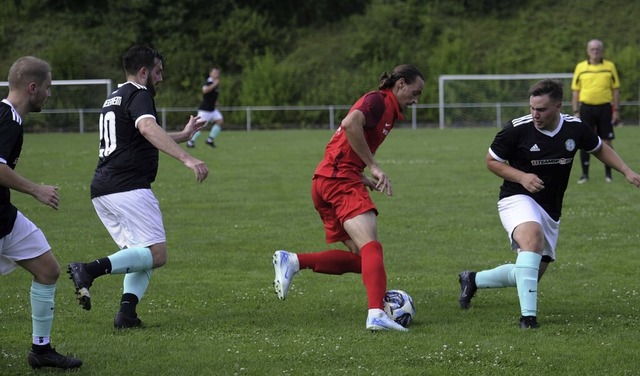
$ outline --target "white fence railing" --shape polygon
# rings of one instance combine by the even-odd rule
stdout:
[[[328,123],[324,125],[331,130],[337,129],[338,124],[351,106],[345,105],[329,105],[325,106],[257,106],[235,107],[219,107],[223,114],[234,112],[243,112],[246,119],[244,125],[236,124],[236,128],[252,131],[256,125],[252,122],[252,113],[268,111],[327,111]],[[405,115],[405,125],[413,129],[438,127],[443,128],[437,121],[439,113],[443,108],[441,104],[434,103],[430,104],[419,104],[412,106]],[[503,115],[503,111],[508,108],[520,107],[523,114],[527,113],[528,103],[513,103],[453,103],[445,105],[443,109],[464,108],[493,108],[495,112],[495,121],[491,122],[497,127],[501,127],[509,120]],[[43,109],[41,114],[73,114],[77,115],[78,132],[83,133],[89,129],[95,129],[101,109]],[[634,125],[640,124],[640,101],[635,101],[620,102],[623,114],[623,120],[625,124]],[[196,114],[195,108],[169,108],[162,107],[157,109],[160,117],[159,122],[166,130],[169,125],[167,121],[167,115],[171,113],[185,113]],[[563,108],[570,108],[571,103],[565,103]],[[92,125],[87,127],[87,122]],[[336,115],[340,110],[340,116]]]

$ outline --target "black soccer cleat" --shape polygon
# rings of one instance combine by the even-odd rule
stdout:
[[[78,368],[83,364],[81,360],[70,356],[64,356],[58,353],[51,347],[48,351],[42,354],[38,354],[32,350],[28,353],[28,362],[31,367],[35,369],[45,367],[52,367],[66,369]]]
[[[76,295],[82,308],[86,310],[91,310],[91,299],[89,289],[91,286],[94,279],[91,275],[86,272],[84,263],[69,263],[67,272],[76,287]]]
[[[122,312],[118,312],[115,317],[114,322],[114,327],[117,329],[122,329],[142,327],[144,326],[141,320],[137,316],[133,317],[129,316]]]
[[[536,316],[523,316],[520,318],[519,325],[520,329],[534,329],[539,327]]]
[[[475,272],[469,271],[464,271],[459,274],[459,279],[461,290],[459,299],[459,303],[462,309],[466,309],[470,308],[471,304],[471,300],[476,292],[477,288],[475,281]]]

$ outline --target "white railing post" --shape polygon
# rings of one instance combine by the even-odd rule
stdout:
[[[83,109],[79,109],[78,111],[79,115],[79,133],[84,133],[84,113]]]
[[[335,128],[335,109],[333,105],[330,105],[329,108],[329,115],[330,129],[332,132]]]
[[[414,105],[412,105],[412,129],[417,129],[417,107]]]
[[[251,131],[251,107],[247,106],[246,109],[246,129],[247,131]]]

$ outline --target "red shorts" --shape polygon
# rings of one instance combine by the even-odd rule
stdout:
[[[319,214],[324,224],[326,240],[327,243],[335,243],[350,239],[342,224],[347,220],[371,210],[378,214],[377,210],[373,202],[365,185],[360,180],[356,180],[343,178],[328,178],[320,176],[315,176],[312,181],[312,197],[315,208]]]

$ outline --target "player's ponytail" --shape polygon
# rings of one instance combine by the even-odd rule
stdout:
[[[387,72],[383,72],[379,79],[379,84],[378,89],[381,90],[392,88],[399,79],[404,78],[405,83],[409,84],[413,83],[416,78],[419,77],[424,80],[424,78],[422,74],[415,66],[407,64],[396,66],[390,76]]]

